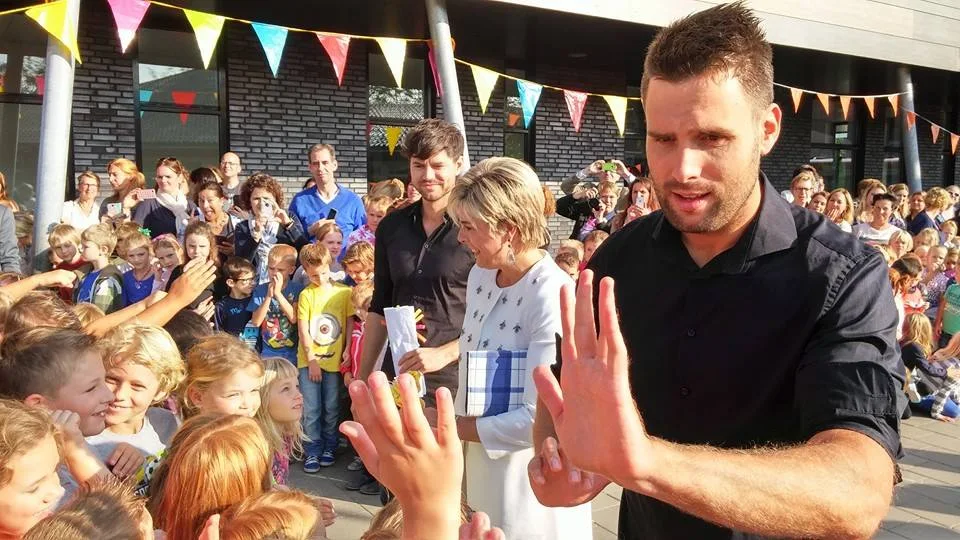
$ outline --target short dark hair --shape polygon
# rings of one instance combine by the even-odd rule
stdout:
[[[463,156],[465,144],[463,134],[454,124],[438,119],[425,119],[409,129],[403,138],[401,149],[402,154],[408,158],[426,159],[444,150],[451,159],[456,160]]]
[[[875,206],[877,202],[884,201],[889,201],[896,208],[898,201],[897,197],[891,194],[887,193],[881,193],[873,196],[871,202],[871,206]]]
[[[712,7],[685,17],[660,30],[648,49],[644,64],[641,86],[642,95],[646,97],[651,79],[658,78],[674,83],[703,75],[729,75],[737,79],[758,107],[763,109],[773,102],[773,79],[772,48],[766,38],[758,19],[742,1]]]
[[[255,269],[250,261],[242,257],[230,256],[225,262],[223,266],[223,273],[226,279],[230,279],[237,280],[242,273],[248,272],[254,274],[256,273]]]
[[[215,334],[209,323],[204,317],[189,309],[184,309],[175,314],[163,327],[170,335],[176,344],[181,354],[181,356],[185,358],[190,349],[203,338]]]
[[[26,330],[20,330],[5,336],[0,351],[0,396],[21,401],[31,395],[36,394],[55,399],[69,380],[84,352],[97,349],[95,338],[77,329],[46,327],[39,327]]]

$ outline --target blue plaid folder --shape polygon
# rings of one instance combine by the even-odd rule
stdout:
[[[527,351],[469,351],[467,358],[467,381],[466,416],[484,417],[493,416],[513,410],[522,406],[526,371]]]

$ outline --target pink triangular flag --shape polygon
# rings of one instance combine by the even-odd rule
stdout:
[[[435,54],[431,44],[429,44],[428,55],[428,59],[435,87],[437,92],[437,96],[442,99],[443,95],[443,90],[436,62]]]
[[[875,99],[874,97],[863,97],[864,101],[869,113],[872,120],[874,117]]]
[[[898,113],[899,94],[889,95],[888,99],[893,109],[893,115],[896,117]]]
[[[142,0],[108,0],[116,23],[122,52],[125,52],[134,38],[139,27],[150,4],[146,1]]]
[[[956,154],[957,146],[960,141],[960,135],[952,134],[951,132],[951,152],[952,154]]]
[[[791,88],[790,91],[791,91],[792,99],[794,104],[795,112],[796,114],[798,111],[800,106],[803,93],[803,90],[795,88]]]
[[[344,75],[350,40],[349,36],[333,35],[328,35],[317,32],[315,33],[328,55],[332,63],[338,81],[338,85],[342,85],[342,80]]]
[[[192,91],[171,91],[171,96],[173,101],[177,106],[184,107],[189,107],[194,104],[198,92]],[[181,112],[180,117],[181,125],[186,125],[188,117],[188,112]]]
[[[579,132],[581,126],[582,116],[588,96],[586,93],[564,90],[564,95],[566,103],[574,128],[575,132]]]
[[[839,96],[841,104],[844,119],[848,119],[848,113],[851,100],[851,97],[847,96]]]
[[[829,106],[829,101],[830,95],[823,93],[817,93],[818,98],[821,103],[825,113],[829,117],[830,113]]]
[[[906,119],[908,131],[912,129],[915,125],[916,121],[916,113],[913,111],[906,111]]]
[[[940,130],[939,126],[935,124],[931,124],[931,131],[933,144],[937,142]]]

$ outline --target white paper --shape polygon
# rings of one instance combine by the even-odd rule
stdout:
[[[414,306],[385,307],[384,312],[388,339],[393,361],[395,373],[400,374],[399,361],[406,353],[420,348],[416,330],[415,311]],[[420,386],[420,397],[424,396],[426,392],[425,380]]]

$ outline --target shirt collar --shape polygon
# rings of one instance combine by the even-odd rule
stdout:
[[[682,241],[680,233],[667,221],[662,213],[652,233],[653,240],[662,248],[662,253],[669,259],[687,266],[691,270],[704,272],[708,274],[721,273],[740,273],[746,270],[747,263],[767,255],[788,249],[793,246],[797,238],[796,225],[790,205],[781,197],[761,170],[759,177],[762,198],[760,210],[740,238],[731,248],[717,256],[700,269],[693,262]]]

